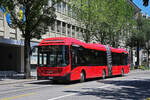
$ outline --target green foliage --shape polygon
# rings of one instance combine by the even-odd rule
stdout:
[[[92,37],[95,36],[98,43],[99,42],[105,44],[110,44],[114,46],[120,45],[119,44],[119,42],[121,38],[119,38],[122,34],[122,37],[126,36],[127,32],[128,29],[132,30],[131,25],[132,27],[135,23],[135,20],[133,19],[134,13],[134,11],[132,7],[128,4],[126,0],[72,0],[73,4],[79,9],[80,9],[80,12],[78,12],[78,18],[83,21],[84,25],[86,26],[85,28],[91,32],[86,33],[87,35],[86,36],[90,38],[89,40],[91,40]]]
[[[49,0],[1,0],[1,7],[7,7],[11,16],[12,26],[14,28],[18,28],[22,31],[23,35],[24,38],[27,34],[30,39],[35,38],[39,39],[40,37],[41,39],[41,35],[45,34],[48,30],[48,27],[52,25],[54,22],[56,17],[55,12],[55,10],[53,6],[54,5],[50,6],[48,4]],[[19,19],[19,14],[18,16],[20,6],[21,7],[23,7],[25,11],[25,16],[26,20],[24,23],[24,21]]]
[[[142,65],[137,67],[139,68],[137,69],[145,70],[149,70],[149,67],[147,66]]]

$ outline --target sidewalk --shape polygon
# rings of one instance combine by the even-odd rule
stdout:
[[[29,82],[36,81],[38,79],[0,79],[0,85],[14,84],[18,83]]]
[[[7,78],[0,78],[0,85],[13,84],[19,83],[30,82],[37,81],[37,80],[35,76],[30,79],[16,78],[9,78],[11,79]],[[135,70],[130,70],[129,74],[128,75],[131,73],[135,73],[142,72],[144,73],[146,71],[150,72],[150,70],[144,70],[139,69]]]

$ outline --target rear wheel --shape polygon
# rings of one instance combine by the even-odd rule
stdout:
[[[42,77],[38,75],[37,76],[37,80],[42,80]]]
[[[80,75],[80,82],[84,82],[85,80],[85,75],[83,71],[82,71]]]
[[[105,79],[106,78],[106,74],[105,70],[103,70],[102,77],[102,79]]]

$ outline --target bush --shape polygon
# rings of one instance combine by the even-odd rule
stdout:
[[[137,67],[139,68],[138,69],[146,70],[150,69],[146,66],[142,65]]]

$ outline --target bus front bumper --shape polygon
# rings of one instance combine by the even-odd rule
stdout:
[[[37,75],[37,79],[40,80],[59,80],[66,81],[70,81],[70,75],[71,77],[70,72],[69,74],[62,76],[41,76]]]

